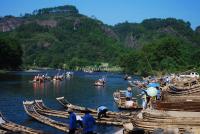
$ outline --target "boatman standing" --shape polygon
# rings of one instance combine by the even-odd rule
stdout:
[[[130,101],[132,97],[132,92],[131,87],[128,87],[126,93],[125,94],[127,102],[128,101]]]
[[[142,100],[142,105],[144,111],[147,107],[147,99],[148,95],[146,91],[146,90],[143,89],[141,93],[142,94],[140,94],[136,96],[141,96]]]
[[[76,115],[77,128],[83,128],[83,125],[82,120],[83,120],[81,116],[80,115]]]
[[[68,113],[70,114],[69,119],[70,123],[69,121],[69,134],[75,134],[76,126],[76,116],[72,109],[68,109]]]
[[[108,108],[104,106],[101,106],[97,108],[97,115],[99,120],[101,117],[106,117],[106,113],[108,110]]]
[[[87,108],[84,112],[85,112],[85,114],[83,118],[83,128],[84,134],[94,134],[94,133],[93,130],[94,132],[95,120],[91,114],[90,116],[90,112]]]

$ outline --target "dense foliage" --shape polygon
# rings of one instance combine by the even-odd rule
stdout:
[[[22,62],[22,50],[18,40],[11,38],[3,36],[3,39],[1,36],[0,41],[0,69],[17,69],[21,66]]]
[[[72,6],[59,6],[61,7],[48,8],[36,10],[31,14],[26,14],[17,20],[21,19],[22,24],[12,31],[7,33],[8,36],[19,40],[20,43],[23,50],[23,66],[54,67],[62,67],[67,68],[84,67],[90,65],[98,66],[101,63],[108,63],[111,65],[119,65],[123,68],[125,72],[142,74],[145,75],[150,73],[152,74],[156,72],[174,72],[192,68],[198,68],[200,64],[200,29],[198,26],[195,31],[191,27],[189,22],[172,18],[162,19],[152,18],[154,19],[147,19],[140,23],[130,23],[128,22],[120,23],[114,26],[109,26],[104,24],[95,18],[91,18],[80,14],[76,7]],[[2,50],[4,54],[8,52],[6,49]],[[16,41],[12,44],[15,45]]]
[[[25,67],[26,66],[52,67],[56,68],[65,66],[65,68],[69,68],[82,67],[90,65],[98,65],[103,62],[109,63],[113,65],[117,64],[118,58],[120,54],[124,51],[123,46],[116,40],[112,38],[107,36],[102,29],[102,22],[90,18],[82,15],[78,14],[78,10],[73,8],[70,6],[62,6],[64,7],[49,8],[41,9],[36,11],[35,10],[33,14],[26,18],[26,20],[29,20],[29,23],[22,25],[15,30],[10,33],[10,35],[16,38],[20,39],[23,48],[24,54],[23,59]],[[72,13],[73,10],[73,14],[69,14],[68,12]],[[63,12],[60,11],[63,10]]]
[[[127,47],[136,49],[135,50],[121,57],[121,61],[120,65],[124,68],[125,71],[133,73],[145,74],[149,73],[153,74],[156,72],[163,72],[165,73],[176,72],[192,68],[199,68],[199,64],[200,60],[199,56],[200,46],[200,38],[199,27],[197,27],[195,31],[190,27],[190,23],[182,20],[178,20],[173,18],[169,18],[165,19],[149,19],[145,20],[141,23],[137,24],[138,23],[129,23],[127,22],[118,24],[113,28],[120,38],[120,42],[124,43]]]
[[[197,68],[199,67],[200,59],[199,50],[200,50],[199,46],[192,46],[189,44],[184,43],[181,39],[173,37],[164,37],[157,40],[156,40],[149,44],[144,46],[141,50],[135,51],[132,52],[121,58],[121,66],[128,72],[141,74],[145,75],[150,74],[155,74],[155,72],[161,72],[168,73],[181,71],[193,68]]]

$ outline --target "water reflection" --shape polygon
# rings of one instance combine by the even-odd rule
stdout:
[[[104,90],[105,88],[105,86],[95,86],[95,89],[98,90]]]
[[[50,86],[50,82],[40,82],[42,83],[38,82],[33,82],[33,86],[34,94],[35,97],[41,97],[39,96],[43,97],[41,96],[47,96],[47,90],[48,90]]]

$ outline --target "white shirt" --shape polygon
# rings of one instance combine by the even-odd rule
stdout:
[[[78,115],[76,115],[76,120],[79,121],[77,120],[82,121],[82,117]]]

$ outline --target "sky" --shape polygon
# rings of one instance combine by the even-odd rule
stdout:
[[[34,10],[47,7],[51,7],[65,5],[72,5],[76,6],[80,13],[89,16],[89,17],[94,16],[98,19],[104,22],[105,24],[114,25],[118,23],[125,22],[125,21],[132,22],[141,23],[144,19],[153,18],[166,18],[171,17],[184,20],[190,22],[193,29],[200,25],[200,0],[0,0],[0,16],[11,15],[18,16],[25,13],[30,13]]]

